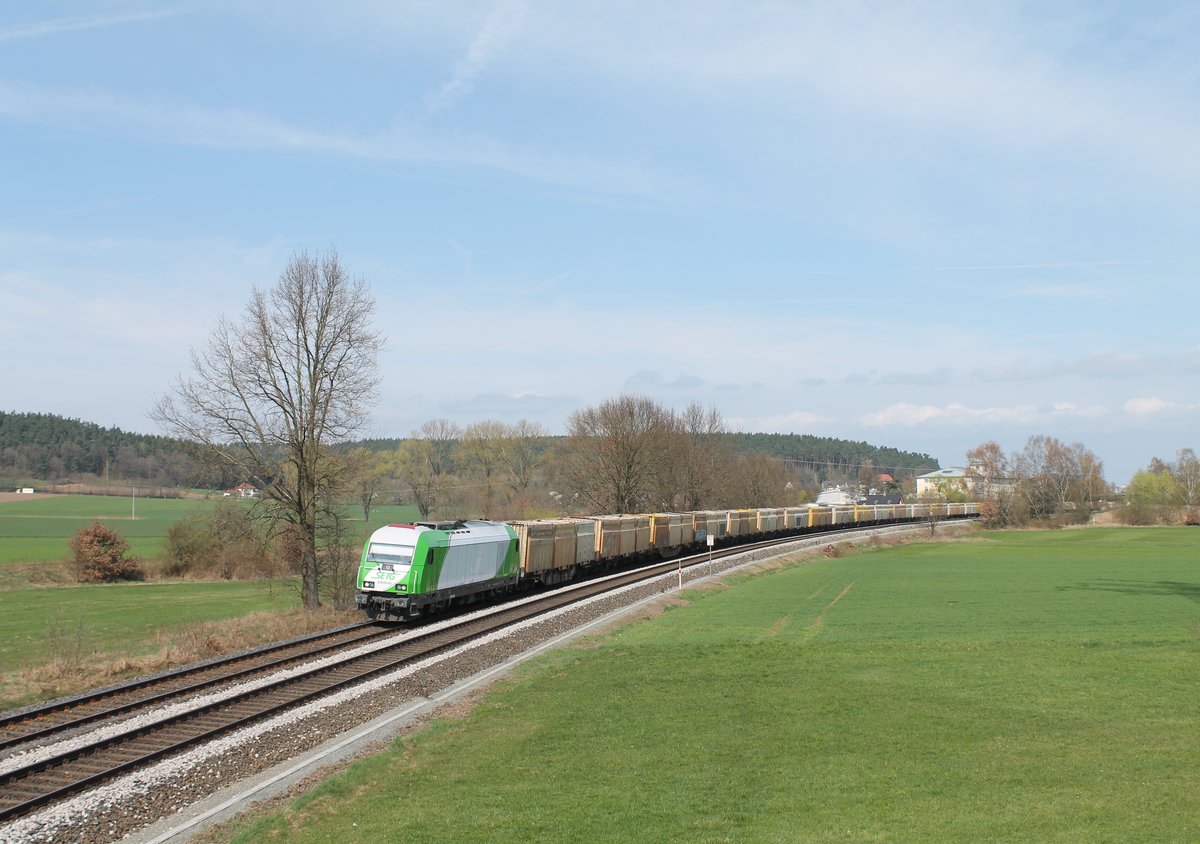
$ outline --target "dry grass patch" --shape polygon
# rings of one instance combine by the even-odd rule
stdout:
[[[53,657],[47,662],[0,674],[0,700],[10,701],[52,698],[71,695],[147,674],[151,674],[237,652],[249,648],[343,625],[358,620],[358,614],[325,610],[313,613],[295,609],[273,612],[258,612],[239,618],[191,625],[157,635],[157,648],[142,656],[100,651],[90,644],[90,636],[83,624],[48,627],[47,634],[54,642]]]

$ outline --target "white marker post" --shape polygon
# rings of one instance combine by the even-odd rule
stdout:
[[[709,573],[712,574],[712,550],[715,544],[715,535],[709,534],[706,538],[706,542],[708,549],[709,561]]]

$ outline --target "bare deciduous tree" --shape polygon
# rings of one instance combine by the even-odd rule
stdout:
[[[1071,447],[1074,465],[1078,474],[1073,498],[1083,513],[1087,514],[1096,509],[1097,504],[1105,495],[1108,488],[1103,476],[1103,464],[1095,454],[1080,443],[1074,443]]]
[[[735,464],[731,479],[732,483],[731,491],[739,506],[748,507],[759,507],[778,506],[785,494],[786,479],[784,469],[779,461],[763,454],[753,452],[739,457]]]
[[[1172,473],[1181,488],[1184,505],[1189,508],[1194,508],[1200,505],[1200,462],[1192,448],[1183,448],[1178,451]]]
[[[670,460],[675,427],[673,414],[646,396],[622,395],[594,407],[572,412],[568,420],[565,475],[572,489],[602,513],[637,512],[646,507],[656,480]]]
[[[329,447],[349,438],[364,426],[378,383],[378,355],[383,338],[371,328],[375,302],[365,281],[349,277],[336,252],[312,256],[301,251],[291,258],[273,289],[255,289],[240,322],[222,318],[204,350],[192,352],[192,376],[178,379],[170,394],[160,399],[150,415],[170,433],[194,443],[263,486],[269,511],[290,528],[301,559],[304,604],[311,609],[319,607],[318,533],[332,512],[343,483],[342,466]]]
[[[393,471],[393,461],[389,455],[359,446],[351,450],[346,457],[348,480],[352,491],[362,507],[364,521],[369,521],[371,511],[378,500],[387,480]]]
[[[416,437],[401,442],[393,456],[396,476],[410,488],[413,503],[417,506],[422,518],[428,518],[434,507],[438,505],[441,490],[442,476],[434,472],[434,467],[437,463],[434,445],[425,439]]]
[[[503,423],[493,420],[486,420],[468,425],[462,433],[459,449],[465,471],[470,473],[478,483],[484,518],[495,518],[497,475],[505,464],[504,453],[508,439],[508,428]]]
[[[514,492],[520,493],[528,489],[542,460],[542,454],[538,446],[538,441],[548,436],[548,432],[542,424],[522,419],[507,428],[507,440],[504,456],[510,478],[509,483]]]
[[[987,441],[966,452],[967,467],[966,478],[971,495],[980,505],[980,515],[988,525],[1003,527],[1012,526],[1021,522],[1027,509],[1019,499],[1009,460],[998,443],[994,441]]]
[[[1063,514],[1074,508],[1081,517],[1089,511],[1098,497],[1102,495],[1105,487],[1101,461],[1089,450],[1078,443],[1068,445],[1053,437],[1037,435],[1030,437],[1024,449],[1015,459],[1014,466],[1032,513],[1043,516]]]
[[[432,473],[437,477],[454,473],[453,455],[462,434],[461,430],[455,422],[444,418],[439,418],[425,422],[412,436],[427,441],[431,447],[428,457]]]
[[[999,444],[994,441],[987,441],[966,452],[967,465],[966,474],[972,492],[982,499],[993,498],[998,484],[1007,484],[1009,473],[1008,460]]]
[[[438,418],[424,423],[410,434],[410,439],[401,442],[393,457],[397,476],[410,487],[413,499],[423,518],[427,518],[435,508],[445,507],[453,502],[446,501],[455,492],[451,483],[454,466],[454,456],[459,444],[462,429],[450,419]]]
[[[718,480],[729,475],[732,458],[730,448],[722,436],[728,432],[720,412],[714,407],[706,409],[698,403],[691,403],[678,418],[681,435],[681,450],[679,488],[680,509],[690,511],[716,506],[720,497]]]

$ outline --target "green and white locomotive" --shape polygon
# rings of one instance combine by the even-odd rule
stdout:
[[[476,520],[460,520],[385,526],[374,531],[364,548],[358,575],[357,605],[371,617],[383,620],[406,620],[445,608],[453,602],[469,601],[511,590],[518,583],[520,572],[516,530],[503,522]]]

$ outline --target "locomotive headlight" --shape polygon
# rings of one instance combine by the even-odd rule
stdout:
[[[373,581],[363,580],[363,589],[373,589],[375,585]]]

